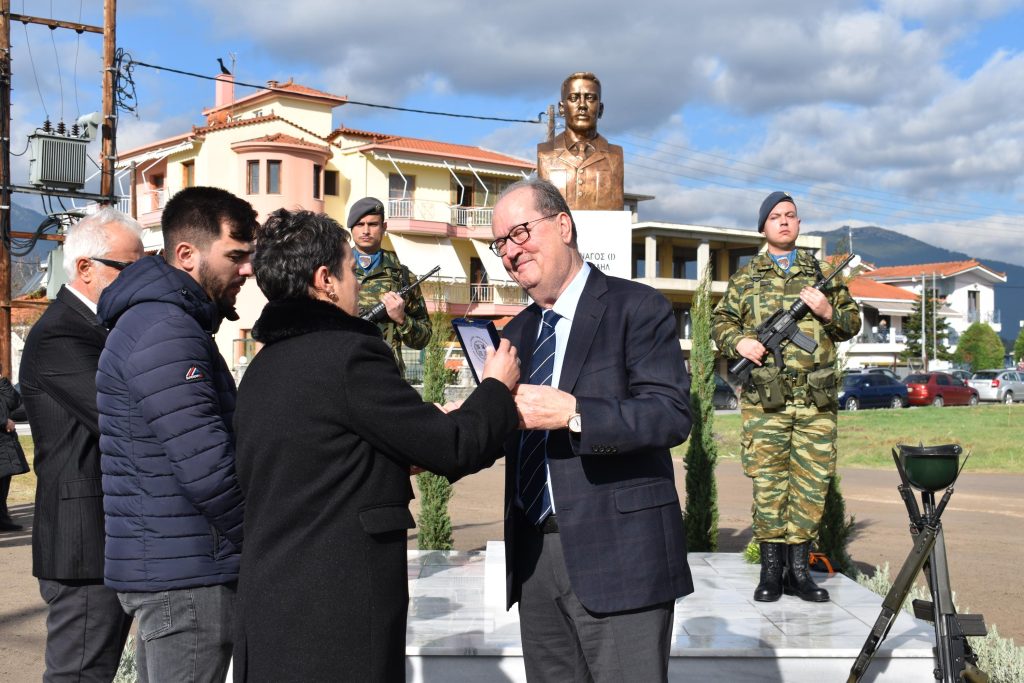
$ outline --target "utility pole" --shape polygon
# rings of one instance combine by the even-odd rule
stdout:
[[[555,107],[553,104],[548,106],[547,113],[547,141],[550,142],[554,140],[555,132]]]
[[[926,276],[923,272],[921,275],[921,318],[920,322],[921,336],[921,354],[923,369],[924,373],[928,371],[927,336],[927,301]]]
[[[101,148],[101,194],[109,198],[109,203],[114,204],[115,146],[116,114],[115,109],[115,71],[116,37],[116,0],[104,0],[103,53],[102,117]]]
[[[41,193],[38,188],[17,188],[11,183],[10,166],[10,112],[11,70],[10,21],[43,25],[52,29],[67,29],[82,33],[95,33],[104,35],[103,122],[102,128],[101,191],[103,201],[113,203],[114,176],[115,94],[114,90],[115,78],[114,60],[116,49],[115,32],[116,0],[104,0],[104,26],[100,27],[67,21],[16,14],[10,11],[10,0],[0,0],[0,236],[0,350],[0,374],[10,378],[12,370],[11,345],[11,256],[10,251],[11,223],[10,216],[12,191]],[[81,197],[95,199],[95,195],[62,191],[61,197]]]
[[[0,373],[5,377],[11,377],[11,265],[10,249],[11,215],[10,168],[10,121],[11,65],[10,34],[10,0],[0,0],[0,187],[0,265]]]
[[[937,298],[936,275],[935,271],[933,271],[932,276],[932,335],[933,349],[932,358],[937,359]]]

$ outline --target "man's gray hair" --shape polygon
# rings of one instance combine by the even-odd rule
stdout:
[[[544,216],[561,213],[569,215],[572,225],[572,245],[575,246],[577,242],[577,229],[569,206],[558,188],[548,181],[540,178],[534,174],[508,186],[499,194],[498,201],[518,190],[526,188],[531,190],[534,201],[534,208]]]
[[[131,217],[111,207],[104,207],[68,228],[63,245],[63,266],[69,283],[77,279],[76,261],[80,258],[105,257],[109,252],[109,243],[106,226],[114,225],[141,238],[142,226]]]

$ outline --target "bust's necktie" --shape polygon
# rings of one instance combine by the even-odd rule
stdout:
[[[523,432],[520,448],[518,466],[518,480],[519,496],[526,518],[535,525],[539,524],[551,513],[552,507],[549,491],[547,486],[546,445],[549,431],[545,430],[530,430]],[[561,316],[552,310],[545,310],[542,317],[541,327],[532,358],[530,375],[526,383],[538,385],[551,385],[554,368],[556,345],[555,325]]]

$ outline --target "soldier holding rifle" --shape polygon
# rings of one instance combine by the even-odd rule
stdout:
[[[381,245],[386,230],[383,203],[372,197],[366,197],[355,202],[348,215],[347,226],[352,233],[357,276],[361,283],[359,304],[360,310],[368,310],[380,303],[386,304],[387,318],[378,323],[386,343],[391,347],[400,370],[404,377],[405,367],[401,352],[403,344],[412,349],[423,349],[431,338],[431,324],[425,303],[419,288],[415,288],[404,298],[397,293],[417,279],[399,260],[394,252],[383,249]]]
[[[761,550],[761,578],[753,599],[768,602],[778,600],[783,592],[814,602],[828,601],[828,591],[816,585],[809,573],[808,560],[810,545],[817,535],[830,478],[835,474],[837,393],[836,344],[855,336],[861,325],[859,309],[843,283],[836,278],[819,290],[813,286],[833,269],[795,246],[801,226],[794,200],[785,192],[772,192],[764,201],[759,210],[758,231],[764,233],[768,248],[732,276],[726,294],[714,311],[713,336],[721,352],[731,359],[747,359],[754,367],[744,385],[740,401],[743,418],[742,455],[743,472],[753,480],[753,535]],[[810,311],[797,323],[800,334],[781,344],[777,354],[758,341],[757,328],[777,311],[787,309],[800,300]]]

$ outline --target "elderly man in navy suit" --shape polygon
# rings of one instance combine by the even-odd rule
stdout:
[[[680,507],[669,449],[685,440],[690,430],[689,381],[683,362],[670,303],[648,286],[608,276],[583,261],[577,248],[575,224],[562,194],[547,181],[530,178],[508,187],[494,208],[492,247],[513,279],[523,287],[534,302],[505,327],[504,334],[520,351],[524,376],[515,393],[523,430],[506,443],[505,533],[508,606],[518,602],[526,673],[530,681],[666,681],[675,599],[693,592]]]

